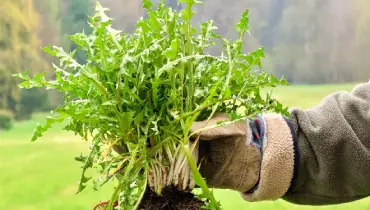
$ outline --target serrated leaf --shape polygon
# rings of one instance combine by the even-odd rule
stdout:
[[[213,20],[210,20],[200,24],[201,31],[202,35],[205,39],[215,38],[219,38],[221,37],[214,32],[214,31],[218,29],[214,24]]]
[[[239,38],[243,38],[241,37],[245,34],[244,33],[249,31],[249,20],[248,15],[249,11],[248,9],[244,11],[239,22],[236,24],[235,28],[238,33],[239,31]]]
[[[57,54],[55,50],[50,47],[52,46],[48,45],[46,47],[42,48],[43,51],[55,57],[56,57],[56,53]]]
[[[36,128],[35,128],[33,132],[31,141],[35,141],[36,140],[40,137],[42,137],[42,134],[48,130],[52,125],[56,123],[60,123],[64,121],[65,120],[67,116],[63,114],[59,114],[61,115],[55,117],[51,116],[48,116],[46,119],[46,121],[45,125],[42,125],[38,124]]]
[[[46,82],[45,77],[46,72],[41,72],[43,73],[38,73],[34,76],[33,80],[36,82],[40,83],[41,84]]]
[[[87,35],[86,35],[83,33],[75,33],[77,34],[66,36],[77,45],[81,47],[88,47],[88,43],[89,44]]]
[[[98,2],[100,1],[96,1],[96,5],[95,10],[97,14],[97,15],[100,19],[101,24],[102,23],[106,23],[111,21],[113,19],[109,17],[105,14],[106,11],[110,11],[109,10],[108,8],[101,7],[103,6]]]

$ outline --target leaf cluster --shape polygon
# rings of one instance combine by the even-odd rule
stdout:
[[[155,171],[156,178],[163,176],[162,172],[167,170],[155,170],[156,167],[167,169],[174,163],[174,159],[180,154],[179,150],[184,150],[196,183],[201,186],[211,208],[220,208],[197,170],[196,163],[191,154],[192,150],[189,146],[190,126],[196,120],[210,119],[215,112],[223,112],[230,115],[232,121],[241,120],[262,112],[269,111],[286,113],[281,104],[277,101],[261,97],[260,90],[265,87],[274,87],[287,82],[283,79],[278,79],[272,75],[261,72],[261,60],[264,56],[263,47],[247,54],[242,50],[244,35],[249,30],[248,19],[248,10],[242,14],[240,21],[234,27],[239,36],[238,40],[232,41],[217,35],[215,26],[212,20],[201,23],[198,30],[190,24],[194,12],[191,7],[202,2],[192,0],[179,0],[187,4],[186,8],[179,12],[174,11],[162,2],[155,8],[151,1],[143,0],[143,7],[148,13],[148,19],[141,18],[137,23],[135,33],[129,34],[111,28],[112,19],[106,15],[107,9],[97,3],[95,16],[89,17],[89,23],[92,29],[92,34],[78,33],[68,37],[79,47],[75,51],[68,53],[58,46],[47,47],[43,50],[60,60],[60,64],[54,64],[55,80],[45,80],[45,72],[30,78],[28,71],[15,75],[24,81],[19,85],[23,88],[37,88],[44,87],[57,90],[63,93],[65,102],[58,107],[46,120],[45,124],[36,126],[32,140],[36,140],[55,123],[59,123],[68,120],[65,130],[71,131],[87,140],[91,137],[92,144],[89,155],[75,158],[83,163],[83,171],[78,191],[83,190],[91,177],[86,177],[85,170],[95,166],[106,180],[114,174],[118,180],[116,189],[112,196],[112,201],[120,200],[120,209],[136,208],[148,183],[160,193],[161,185],[147,177]],[[222,49],[222,54],[216,57],[205,53],[207,48],[222,43],[217,46]],[[75,56],[76,51],[85,53],[88,62],[82,64],[76,61]],[[121,154],[114,153],[114,148],[121,148]],[[94,180],[95,185],[99,187],[98,180]]]

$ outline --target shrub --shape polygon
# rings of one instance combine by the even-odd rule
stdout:
[[[1,110],[0,111],[0,130],[10,130],[12,127],[12,118],[13,118],[11,113],[7,111]]]
[[[39,89],[24,89],[21,91],[21,95],[18,108],[17,109],[15,116],[15,120],[27,120],[31,119],[32,115],[32,113],[39,111],[40,112],[50,111],[50,104],[48,96],[45,90]]]

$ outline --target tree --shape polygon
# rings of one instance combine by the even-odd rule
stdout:
[[[61,45],[62,40],[63,36],[62,29],[62,17],[65,17],[67,8],[68,1],[52,0],[44,1],[46,0],[35,0],[34,4],[35,10],[39,13],[40,21],[40,26],[37,34],[40,39],[40,47],[43,47],[47,45]],[[43,90],[38,94],[32,91],[28,91],[20,90],[24,92],[20,95],[26,98],[40,96],[41,98],[45,97],[45,92],[47,93],[47,101],[39,101],[40,104],[36,103],[32,103],[35,107],[29,107],[30,103],[28,103],[27,109],[33,109],[31,110],[40,111],[38,107],[45,103],[49,104],[51,108],[56,108],[61,102],[62,104],[63,96],[55,91],[50,91],[46,92]],[[41,55],[45,61],[49,64],[49,69],[52,69],[51,63],[56,63],[59,61],[46,53],[42,53]],[[25,110],[21,113],[29,113],[29,110]],[[22,101],[26,101],[21,99],[21,103],[23,107],[25,107]],[[46,75],[49,77],[52,75]],[[45,108],[44,105],[41,106]]]
[[[20,92],[15,79],[12,75],[26,69],[34,69],[33,73],[38,70],[43,71],[48,67],[40,55],[39,40],[37,35],[38,27],[39,29],[40,18],[38,14],[34,9],[33,2],[32,0],[3,0],[2,4],[0,7],[0,76],[1,80],[0,85],[0,109],[8,109],[15,114],[19,109]]]
[[[63,35],[64,46],[71,51],[75,50],[78,46],[76,44],[66,39],[65,35],[70,35],[84,31],[88,33],[92,32],[88,24],[88,17],[91,12],[91,0],[65,0],[66,9],[65,14],[63,14],[61,31]],[[84,62],[85,58],[82,53],[78,52],[75,56],[78,62]]]
[[[352,40],[352,49],[351,54],[357,55],[350,58],[352,62],[352,69],[351,73],[355,76],[356,79],[360,80],[364,80],[370,78],[370,60],[368,55],[370,54],[370,41],[369,37],[370,33],[370,28],[368,27],[370,20],[370,2],[365,0],[354,0],[351,8],[351,13],[354,36],[351,40]]]

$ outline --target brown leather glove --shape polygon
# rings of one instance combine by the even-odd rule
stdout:
[[[249,201],[272,200],[280,198],[287,192],[293,178],[294,164],[294,148],[292,134],[292,130],[285,119],[280,115],[271,115],[258,116],[256,120],[244,121],[206,130],[193,136],[193,140],[199,137],[199,156],[200,172],[205,179],[209,187],[235,190],[241,192],[244,199]],[[226,120],[229,118],[222,114],[217,114],[205,125],[206,121],[194,123],[190,131],[193,132],[203,127],[215,126],[217,122]]]
[[[238,122],[226,126],[209,129],[194,135],[194,139],[199,137],[199,156],[200,172],[205,179],[209,187],[228,189],[235,190],[241,192],[246,192],[252,188],[257,184],[259,175],[261,160],[261,153],[257,145],[250,141],[251,139],[252,132],[247,122]],[[228,117],[222,114],[217,114],[205,125],[206,121],[194,123],[190,131],[193,132],[203,127],[214,126],[217,122],[230,119]]]

